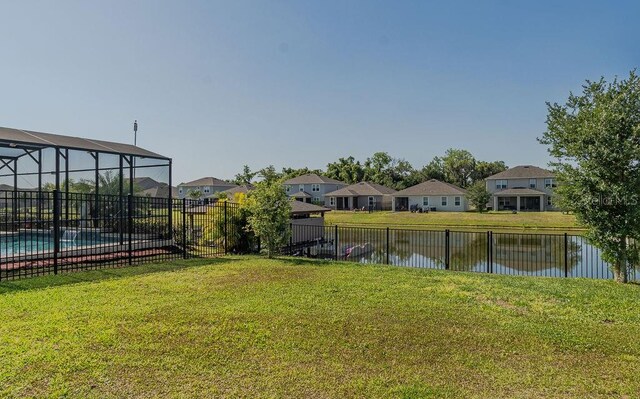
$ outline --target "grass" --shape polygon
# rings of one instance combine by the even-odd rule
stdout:
[[[532,278],[448,272],[291,259],[271,260],[240,257],[99,271],[0,283],[0,397],[148,398],[155,397],[377,397],[510,398],[635,397],[640,390],[640,340],[639,287],[603,281]]]
[[[491,230],[496,231],[520,231],[545,233],[550,232],[582,232],[583,230],[576,222],[575,216],[556,212],[521,212],[517,213],[507,212],[489,212],[485,213],[469,212],[435,212],[425,213],[395,212],[385,211],[368,213],[364,212],[340,211],[332,211],[325,215],[326,224],[337,224],[343,226],[400,227],[420,229],[479,231]]]

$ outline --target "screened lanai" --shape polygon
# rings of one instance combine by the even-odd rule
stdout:
[[[39,273],[47,270],[51,264],[56,273],[60,264],[71,268],[81,264],[127,258],[131,264],[132,258],[163,254],[172,246],[172,220],[171,159],[133,145],[17,129],[0,127],[0,279],[16,273]]]

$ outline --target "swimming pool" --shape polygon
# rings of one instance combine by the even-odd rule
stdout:
[[[53,251],[54,247],[54,240],[53,235],[49,232],[42,231],[40,232],[23,232],[4,235],[0,236],[0,257],[5,258],[32,254]],[[103,246],[115,243],[119,241],[114,237],[106,236],[96,231],[81,231],[69,230],[63,233],[59,239],[61,250],[90,246]]]

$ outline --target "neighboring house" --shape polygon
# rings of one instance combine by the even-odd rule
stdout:
[[[352,210],[356,209],[375,210],[388,210],[392,209],[392,196],[396,190],[374,183],[368,182],[360,182],[329,193],[325,194],[325,206],[332,209],[341,210]]]
[[[489,177],[486,180],[486,188],[492,195],[492,199],[489,205],[492,209],[497,210],[536,211],[557,210],[552,201],[553,194],[553,190],[556,186],[554,173],[548,170],[538,167],[530,165],[521,165],[509,169]]]
[[[345,183],[337,180],[315,174],[306,174],[289,179],[284,182],[285,190],[288,196],[293,197],[302,202],[310,202],[318,204],[325,204],[325,194],[342,188],[346,186]]]
[[[180,199],[184,198],[188,198],[188,193],[192,191],[200,191],[203,198],[207,197],[219,192],[224,191],[237,186],[236,184],[231,183],[212,177],[205,177],[186,183],[182,183],[178,185],[178,196]]]
[[[432,179],[397,192],[393,196],[393,210],[398,211],[418,210],[427,211],[443,211],[462,212],[468,210],[468,202],[465,196],[466,190],[452,184],[447,183]]]

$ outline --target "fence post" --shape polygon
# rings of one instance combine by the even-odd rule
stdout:
[[[59,194],[59,190],[53,190],[53,224],[54,256],[54,274],[58,274],[58,256],[60,248],[60,213]]]
[[[390,230],[388,226],[386,229],[386,263],[388,266],[390,259],[389,251],[390,247]]]
[[[182,201],[182,233],[181,231],[183,246],[183,259],[187,259],[188,256],[187,251],[187,232],[186,211],[186,198],[183,198]]]
[[[133,223],[133,195],[129,192],[128,199],[127,221],[128,223],[128,264],[132,266],[132,245]]]
[[[293,223],[290,223],[289,245],[289,249],[288,254],[290,257],[293,253]]]
[[[336,261],[339,259],[338,252],[338,242],[339,244],[338,237],[338,225],[335,225],[334,228],[334,237],[335,255],[335,259]]]
[[[565,231],[564,236],[564,271],[565,277],[568,277],[568,235]]]
[[[487,247],[486,245],[487,253],[487,262],[486,260],[487,267],[486,272],[489,273],[490,273],[491,252],[491,246],[490,242],[491,240],[491,236],[490,231],[487,231],[486,235],[487,237]]]
[[[490,256],[489,265],[489,273],[493,273],[493,252],[494,254],[493,247],[493,242],[494,244],[493,237],[493,232],[491,231],[489,231],[489,252]]]
[[[445,231],[445,270],[448,270],[450,267],[450,232],[447,228]]]
[[[227,213],[227,208],[228,202],[224,200],[224,254],[227,255],[228,249],[228,237],[227,220],[228,222]]]

